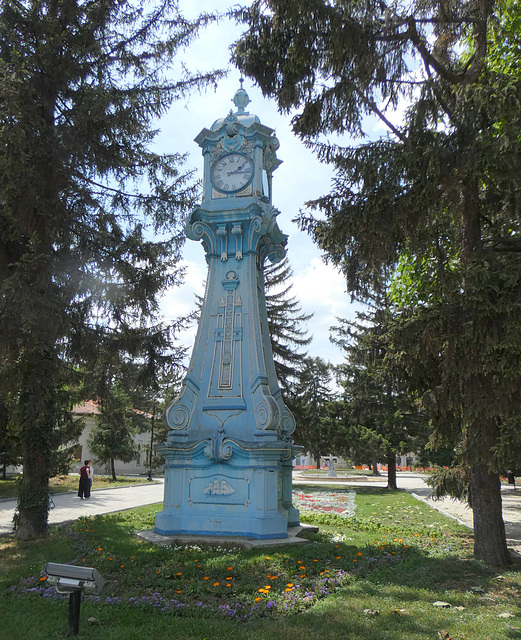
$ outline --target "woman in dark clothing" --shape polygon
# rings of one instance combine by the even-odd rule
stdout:
[[[89,466],[90,460],[85,460],[84,463],[80,470],[80,476],[78,496],[82,499],[84,498],[90,498],[90,471]]]

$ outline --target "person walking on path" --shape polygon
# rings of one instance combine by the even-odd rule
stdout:
[[[94,477],[94,472],[92,464],[92,460],[90,460],[89,463],[89,470],[90,488],[92,492],[93,479]]]
[[[89,466],[90,460],[85,460],[84,465],[80,469],[80,475],[78,495],[81,499],[86,498],[90,498],[90,489],[91,485],[90,480],[90,468]]]

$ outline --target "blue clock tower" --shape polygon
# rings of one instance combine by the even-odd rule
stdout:
[[[250,100],[242,85],[234,97],[235,109],[196,137],[204,158],[203,195],[201,205],[193,211],[185,225],[186,237],[203,243],[208,265],[206,289],[190,365],[180,393],[164,413],[169,432],[166,443],[157,448],[165,458],[165,487],[163,509],[156,517],[155,532],[164,535],[246,536],[259,539],[286,538],[288,527],[299,524],[299,514],[292,504],[292,461],[297,450],[291,438],[296,422],[282,399],[275,372],[267,321],[263,271],[266,260],[277,262],[284,258],[287,236],[280,231],[276,219],[279,213],[272,205],[272,174],[281,162],[276,155],[279,143],[272,130],[245,110]]]

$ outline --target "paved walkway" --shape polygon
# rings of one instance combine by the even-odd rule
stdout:
[[[163,501],[163,480],[159,478],[154,483],[119,488],[94,490],[88,500],[80,500],[75,493],[54,494],[55,508],[50,511],[49,518],[50,524],[57,524],[82,517],[114,512]],[[411,472],[399,472],[396,477],[399,488],[405,489],[434,508],[472,528],[472,512],[463,502],[449,498],[434,501],[429,498],[430,489],[426,483],[424,475]],[[503,514],[509,547],[521,554],[521,491],[508,486],[502,490],[503,506]],[[321,478],[317,480],[313,476],[295,475],[293,484],[311,484],[353,486],[386,486],[386,476],[375,477],[369,476],[346,477],[339,472],[337,478]],[[0,500],[0,535],[12,532],[13,528],[12,521],[16,504],[16,500]]]
[[[59,493],[52,495],[56,507],[49,512],[49,524],[57,524],[74,520],[82,516],[90,516],[114,512],[163,501],[164,486],[162,478],[154,483],[107,489],[94,490],[89,499],[80,499],[76,493]],[[12,520],[16,506],[16,500],[0,500],[0,535],[11,532],[13,528]]]

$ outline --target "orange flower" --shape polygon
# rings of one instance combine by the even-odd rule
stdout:
[[[206,576],[202,579],[207,580],[209,580],[209,578],[210,577]]]
[[[123,563],[120,567],[120,568],[124,568],[125,565]]]
[[[179,594],[183,592],[181,590],[177,590],[176,593]]]
[[[261,599],[261,597],[256,597],[255,600],[255,602],[259,602]]]
[[[306,577],[305,574],[303,574],[299,577],[304,578]]]
[[[97,550],[100,551],[103,549],[100,547],[99,546]]]
[[[160,574],[160,571],[158,570],[155,572],[158,574]]]
[[[357,556],[361,557],[363,555],[362,552],[357,552]]]
[[[287,586],[288,588],[292,588],[293,587],[293,583],[288,583]]]
[[[110,556],[108,560],[111,561],[114,559],[111,557]]]
[[[232,577],[230,576],[225,578],[227,579],[226,580],[230,581],[231,579],[232,581]]]
[[[214,582],[213,585],[215,587],[219,586],[220,583],[218,582]]]
[[[47,576],[42,576],[40,579],[40,581],[45,581],[47,580]]]
[[[178,573],[175,575],[180,576],[182,575],[182,572],[176,572]]]
[[[232,571],[233,569],[233,567],[229,566],[228,568],[227,566],[227,571]]]
[[[228,583],[227,582],[226,587],[231,587],[231,585],[232,584]]]

